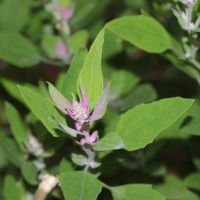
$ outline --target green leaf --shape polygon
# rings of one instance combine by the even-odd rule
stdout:
[[[20,31],[28,20],[29,18],[29,14],[31,6],[30,3],[32,2],[29,0],[4,0],[2,4],[1,2],[0,9],[0,30],[3,31],[12,32],[16,32]]]
[[[84,47],[88,44],[87,43],[89,37],[89,33],[85,30],[81,30],[77,32],[76,32],[68,38],[68,44],[70,49],[74,51],[76,51],[83,47]]]
[[[68,171],[73,171],[73,168],[72,163],[65,159],[62,159],[62,160],[59,165],[59,170],[60,174],[63,173],[70,172]]]
[[[22,68],[25,67],[30,67],[30,66],[38,64],[40,60],[40,56],[35,46],[27,39],[19,34],[15,33],[0,33],[0,58],[7,62]]]
[[[0,147],[6,159],[8,159],[11,163],[17,167],[20,167],[23,163],[25,161],[23,156],[19,150],[16,144],[12,139],[8,138],[4,132],[0,132]]]
[[[180,179],[173,175],[169,175],[165,178],[165,182],[162,184],[155,186],[155,189],[161,193],[164,196],[168,199],[186,200],[199,200],[198,196],[195,194],[191,192],[186,188],[184,184]]]
[[[64,80],[61,87],[61,92],[67,99],[72,100],[72,93],[76,94],[77,86],[76,88],[76,83],[77,83],[80,72],[84,64],[85,58],[87,54],[87,52],[85,48],[82,48],[78,50],[74,56],[71,64],[69,69],[64,78]]]
[[[153,189],[151,185],[139,184],[131,184],[127,185],[124,185],[116,187],[111,188],[111,191],[114,198],[114,200],[151,200],[165,200],[165,198],[163,196]]]
[[[10,95],[16,99],[21,102],[23,102],[23,99],[20,93],[18,92],[17,83],[11,80],[7,79],[1,79],[1,83],[6,90],[9,94]]]
[[[12,132],[18,144],[21,149],[24,149],[25,142],[27,141],[27,137],[28,131],[20,116],[18,112],[15,108],[15,107],[10,104],[11,103],[6,103],[6,109],[8,117],[9,122],[11,127]]]
[[[83,155],[79,154],[74,154],[73,152],[72,156],[72,160],[76,165],[83,166],[87,164],[86,161],[87,163],[87,157],[86,159]]]
[[[101,145],[105,144],[102,148],[106,148],[107,144],[115,144],[114,149],[121,145],[124,148],[129,151],[138,150],[136,149],[144,148],[147,144],[152,143],[156,136],[163,131],[168,128],[175,122],[191,107],[195,100],[188,99],[178,98],[173,98],[165,99],[148,104],[142,104],[137,106],[125,113],[120,116],[119,120],[117,120],[117,125],[114,131],[117,135],[119,143],[117,143],[115,134],[110,135],[106,135],[101,141],[100,139]]]
[[[183,123],[183,125],[181,129],[183,132],[194,135],[200,136],[200,122],[199,124],[200,118],[199,114],[200,110],[200,101],[196,101],[191,108],[188,115],[189,115],[187,119],[186,117],[185,123]]]
[[[54,129],[59,127],[57,127],[57,126],[52,119],[53,116],[62,123],[65,124],[66,124],[65,120],[49,100],[49,99],[46,98],[37,93],[34,92],[30,89],[25,87],[19,86],[19,89],[27,105],[34,114],[43,124],[52,135],[56,137],[57,135],[58,137],[58,132]]]
[[[126,16],[114,20],[108,23],[107,22],[106,28],[113,33],[123,39],[129,42],[139,48],[148,52],[153,53],[161,53],[168,49],[172,47],[171,39],[166,31],[160,23],[151,17],[143,16]]]
[[[96,178],[92,175],[85,171],[79,171],[77,172],[72,172],[61,174],[60,178],[61,188],[63,192],[65,199],[70,200],[93,200],[97,199],[98,196],[101,191],[102,187],[103,184]]]
[[[33,163],[34,162],[30,162],[31,161],[27,162],[24,162],[22,166],[21,167],[21,171],[23,176],[28,183],[32,185],[37,185],[38,181],[36,180],[37,174],[37,170]]]
[[[187,176],[184,180],[185,185],[190,188],[196,190],[200,190],[200,172],[196,172],[194,173],[193,173]]]
[[[102,50],[104,39],[104,35],[105,29],[102,29],[95,40],[88,53],[85,60],[84,65],[80,73],[78,83],[78,89],[80,86],[83,87],[86,92],[89,99],[90,107],[92,110],[100,97],[103,90],[103,77],[101,68],[101,64]]]
[[[144,84],[140,85],[131,92],[123,99],[122,99],[120,107],[120,111],[124,111],[129,109],[141,103],[148,103],[156,99],[157,97],[157,95],[155,89],[149,84]]]
[[[56,42],[57,42],[59,38],[54,36],[55,35],[47,34],[43,36],[42,41],[42,46],[45,52],[48,56],[48,57],[53,59],[54,57],[55,59],[56,49]]]
[[[106,135],[106,136],[101,139],[94,145],[93,149],[97,151],[101,151],[114,150],[125,148],[126,146],[125,142],[119,137],[119,135],[113,132]]]
[[[23,199],[25,195],[25,191],[21,184],[14,179],[15,178],[10,175],[7,175],[4,182],[3,192],[5,199],[6,200],[21,200]]]

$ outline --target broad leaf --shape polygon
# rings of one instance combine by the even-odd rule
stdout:
[[[143,16],[126,16],[114,20],[110,22],[106,25],[106,28],[113,33],[123,39],[129,42],[139,48],[152,53],[161,53],[168,49],[172,47],[171,39],[166,31],[160,23],[151,17]]]
[[[19,34],[15,33],[0,33],[0,58],[5,61],[14,65],[21,67],[30,67],[30,66],[38,64],[40,60],[40,56],[35,46],[27,39]]]
[[[78,77],[82,68],[84,64],[85,58],[87,54],[87,52],[85,48],[81,48],[81,49],[77,51],[73,58],[72,63],[64,78],[64,80],[61,87],[61,92],[67,99],[72,100],[72,93],[76,94],[76,90],[77,90],[76,84],[78,80]]]
[[[105,30],[103,28],[95,40],[88,53],[85,60],[84,65],[80,73],[78,83],[78,88],[81,87],[85,90],[88,96],[90,104],[90,109],[93,109],[103,91],[103,78],[101,66],[102,49],[104,40],[104,34]]]
[[[65,199],[70,200],[93,200],[97,199],[98,196],[101,191],[102,187],[103,184],[96,178],[92,175],[85,171],[78,171],[74,172],[70,172],[62,174],[61,173],[60,180],[61,188],[63,192]]]
[[[31,5],[31,1],[29,0],[4,0],[2,4],[1,2],[0,9],[0,29],[1,31],[12,32],[17,32],[22,29],[26,22],[28,21],[30,12]]]
[[[19,114],[15,108],[15,107],[10,104],[11,103],[6,103],[6,109],[8,117],[9,122],[11,127],[12,132],[18,144],[21,149],[24,149],[25,141],[26,143],[27,139],[28,131]]]
[[[129,151],[137,150],[138,149],[143,148],[154,140],[158,134],[168,128],[177,120],[191,107],[195,100],[187,99],[183,99],[178,97],[174,98],[165,99],[148,104],[142,104],[132,109],[121,115],[117,121],[117,125],[114,132],[117,134],[117,141],[115,134],[107,135],[98,142],[95,147],[99,150],[107,149],[109,144],[114,144],[112,149],[120,149],[118,148],[121,144],[121,147]],[[119,141],[119,143],[116,142]]]
[[[154,189],[153,190],[151,185],[139,184],[131,184],[127,185],[124,185],[116,187],[111,188],[111,191],[114,198],[114,200],[151,200],[165,200],[165,198],[155,190]]]
[[[54,121],[53,121],[52,117],[54,117],[58,120],[64,124],[66,124],[65,120],[64,119],[50,101],[46,98],[37,93],[34,92],[30,89],[25,87],[19,86],[19,89],[27,105],[37,118],[42,121],[43,124],[47,129],[53,136],[58,136],[58,134],[55,129],[56,128],[58,128]]]

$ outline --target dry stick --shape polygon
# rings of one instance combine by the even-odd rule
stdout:
[[[51,191],[58,183],[59,182],[57,177],[56,177],[52,175],[46,174],[43,178],[43,179],[39,185],[34,197],[34,200],[44,200],[46,197]]]

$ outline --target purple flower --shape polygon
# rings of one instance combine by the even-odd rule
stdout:
[[[54,102],[58,109],[62,111],[64,114],[69,115],[74,121],[75,119],[75,125],[76,129],[81,131],[88,130],[88,125],[90,126],[92,122],[101,119],[105,113],[108,102],[109,92],[109,84],[106,85],[102,94],[96,106],[92,112],[90,114],[89,106],[89,102],[86,93],[82,87],[81,90],[81,97],[82,97],[80,101],[76,100],[74,96],[72,104],[51,84],[49,84],[49,91],[52,98]]]
[[[58,40],[56,44],[56,50],[55,48],[56,53],[56,57],[59,59],[64,60],[62,61],[66,62],[68,61],[70,56],[70,52],[66,45],[62,40]]]
[[[58,1],[54,3],[53,6],[53,12],[55,16],[58,20],[61,20],[68,21],[71,17],[73,13],[73,8],[71,7],[63,7]]]
[[[54,120],[59,127],[73,137],[77,137],[79,134],[81,138],[79,143],[81,146],[94,144],[97,140],[98,138],[98,133],[97,131],[93,132],[90,136],[89,130],[90,126],[94,120],[95,121],[101,119],[105,113],[108,102],[109,92],[109,84],[106,85],[102,94],[96,106],[92,112],[90,113],[88,97],[87,97],[86,93],[82,87],[81,90],[81,100],[77,100],[73,94],[73,100],[72,104],[51,84],[49,82],[49,92],[57,108],[65,114],[71,117],[75,122],[75,126],[76,130],[62,124],[55,119]]]

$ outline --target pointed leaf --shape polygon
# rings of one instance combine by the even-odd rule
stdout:
[[[82,134],[80,132],[76,130],[64,125],[57,120],[53,117],[53,119],[55,122],[61,129],[62,130],[67,133],[71,136],[73,137],[77,137],[77,134]]]
[[[128,200],[132,199],[133,200],[165,200],[165,198],[155,190],[154,189],[153,190],[151,185],[139,184],[128,184],[130,185],[125,185],[114,187],[111,190],[112,194],[114,198],[114,200]]]
[[[70,172],[62,174],[60,177],[61,188],[64,194],[65,199],[70,200],[93,200],[97,199],[98,196],[101,191],[102,187],[103,184],[96,178],[92,175],[85,171],[81,171],[77,172],[78,171],[74,172]]]
[[[34,114],[43,124],[47,129],[53,136],[58,136],[58,134],[55,129],[57,128],[57,125],[53,122],[52,118],[53,116],[61,122],[61,123],[66,124],[66,123],[64,119],[54,106],[51,103],[48,99],[44,97],[39,94],[34,92],[30,89],[25,87],[19,86],[19,89],[27,105]]]
[[[67,110],[70,106],[70,105],[69,101],[54,87],[51,83],[48,83],[49,87],[49,91],[50,95],[52,98],[54,102],[58,109],[67,115],[68,113],[67,114]]]
[[[104,39],[104,34],[105,30],[103,28],[100,33],[98,35],[91,47],[88,54],[87,55],[85,60],[84,65],[80,73],[78,83],[78,87],[84,88],[88,96],[91,110],[93,109],[98,100],[102,93],[103,89],[103,77],[101,67],[101,63],[102,51]]]
[[[41,59],[39,54],[35,46],[27,39],[19,34],[15,33],[0,33],[0,58],[5,61],[14,65],[21,67],[29,67],[38,64]]]
[[[189,99],[185,99],[177,97],[175,98],[164,99],[148,104],[142,104],[130,110],[121,116],[115,131],[124,141],[127,144],[126,149],[130,151],[138,149],[143,148],[148,144],[152,142],[157,135],[169,127],[177,120],[191,107],[195,100]]]
[[[74,154],[73,152],[72,156],[72,160],[76,165],[83,166],[87,164],[86,162],[87,162],[86,156],[85,158],[83,155],[79,154]]]
[[[151,17],[145,16],[126,16],[114,20],[108,23],[107,22],[106,28],[113,33],[118,36],[134,45],[139,48],[152,53],[161,53],[168,49],[172,47],[172,45],[171,40],[169,35],[160,23]]]
[[[27,137],[28,131],[20,116],[14,106],[13,107],[10,103],[6,103],[6,109],[8,117],[9,122],[11,127],[12,132],[18,144],[21,149],[24,149],[24,145],[28,138]]]
[[[107,84],[105,87],[103,92],[99,100],[96,105],[96,107],[95,107],[91,117],[91,121],[93,121],[101,119],[104,115],[107,107],[109,95],[109,90],[110,84]]]
[[[70,94],[76,94],[77,87],[76,84],[78,80],[79,75],[84,63],[87,52],[85,48],[81,48],[81,49],[77,51],[73,58],[72,62],[69,69],[66,74],[63,81],[61,89],[61,93],[66,97],[68,98],[66,99],[72,100],[72,95]]]

